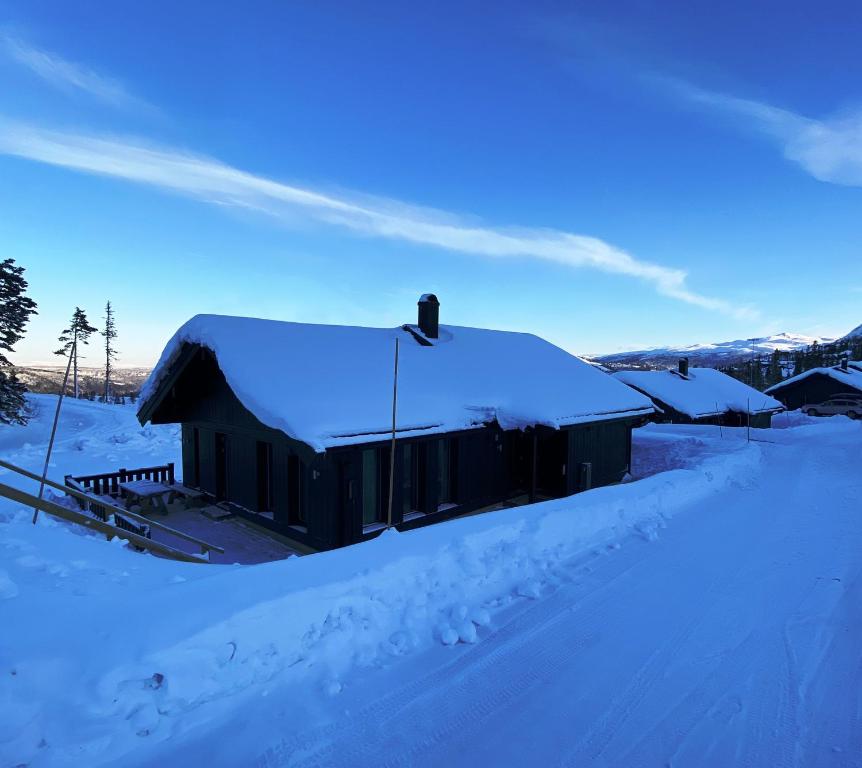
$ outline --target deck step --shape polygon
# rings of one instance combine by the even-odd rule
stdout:
[[[201,508],[201,513],[209,519],[218,521],[233,517],[233,513],[229,510],[217,505],[208,505]]]

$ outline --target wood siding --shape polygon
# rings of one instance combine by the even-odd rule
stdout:
[[[150,416],[154,423],[182,423],[183,480],[191,485],[197,461],[201,491],[217,495],[216,434],[225,434],[225,499],[256,522],[320,550],[346,545],[375,535],[380,526],[363,526],[363,502],[371,498],[373,489],[362,483],[376,484],[376,518],[385,522],[388,509],[389,440],[335,448],[317,455],[308,446],[262,424],[235,397],[210,352],[200,351],[184,358],[184,368],[174,376]],[[620,481],[628,470],[631,456],[631,429],[640,419],[621,419],[574,426],[558,430],[546,428],[504,432],[496,424],[457,433],[400,439],[396,446],[392,522],[403,529],[417,527],[534,492],[540,497],[560,497],[583,490],[583,463],[591,466],[592,487]],[[269,473],[258,472],[259,442],[272,445]],[[363,451],[376,451],[376,473],[363,472]],[[266,494],[259,494],[258,481],[268,476],[270,485]],[[260,498],[270,499],[270,510],[258,510]],[[447,487],[449,498],[441,498]]]

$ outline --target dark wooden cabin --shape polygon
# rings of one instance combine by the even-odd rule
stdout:
[[[138,416],[142,423],[182,423],[183,483],[231,505],[233,510],[315,549],[326,549],[363,541],[385,526],[388,517],[394,337],[399,339],[401,361],[393,486],[392,523],[404,530],[509,501],[561,497],[592,487],[620,481],[630,468],[631,430],[653,412],[649,401],[569,354],[533,336],[437,325],[437,298],[420,300],[420,324],[396,329],[358,329],[211,316],[194,317],[171,341],[144,392]],[[463,386],[454,376],[462,370],[472,397],[480,395],[475,378],[498,382],[492,398],[522,397],[531,385],[537,398],[547,397],[561,413],[558,428],[536,423],[516,428],[477,401],[465,406],[477,416],[458,424],[438,423],[452,409],[446,398],[463,398]],[[315,359],[308,390],[285,381],[283,408],[286,427],[273,426],[272,415],[249,390],[256,380],[270,382],[274,369],[288,361],[302,371],[301,341],[322,332],[332,348],[340,330],[354,339]],[[359,417],[345,409],[343,429],[329,422],[323,437],[296,424],[326,401],[329,377],[354,376],[341,397],[355,400]],[[235,345],[218,338],[237,328],[246,345],[276,344],[279,362],[237,357]],[[348,421],[365,418],[366,369],[372,369],[379,421],[359,431]],[[493,377],[487,377],[489,360],[473,359],[487,345],[495,355],[509,347],[512,355]],[[528,366],[544,359],[549,366],[548,379]],[[365,338],[369,352],[344,360]],[[563,370],[568,372],[571,389],[557,388]],[[385,356],[368,360],[377,344],[384,344]],[[237,361],[244,360],[256,370],[237,372]],[[467,346],[467,355],[452,355],[459,342]],[[588,401],[579,407],[578,389],[588,392]],[[518,359],[532,350],[533,360]],[[414,419],[429,418],[430,427]],[[425,384],[433,393],[417,391]],[[253,354],[267,354],[261,346]]]
[[[652,399],[657,409],[651,420],[662,423],[691,424],[705,424],[735,427],[769,428],[773,415],[783,409],[781,403],[769,396],[718,370],[707,368],[690,368],[688,358],[681,358],[677,369],[658,371],[619,371],[613,376]]]
[[[783,403],[788,410],[800,409],[808,405],[815,405],[836,396],[851,394],[862,397],[862,370],[856,367],[858,363],[843,360],[838,366],[815,368],[785,380],[767,389],[766,393]]]

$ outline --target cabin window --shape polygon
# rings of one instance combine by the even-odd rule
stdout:
[[[362,453],[362,517],[363,525],[371,525],[383,521],[381,498],[381,471],[380,452],[376,449],[364,449]]]
[[[457,495],[457,476],[458,442],[454,439],[443,438],[437,441],[436,449],[437,453],[438,511],[456,503]]]
[[[287,465],[288,507],[288,521],[290,525],[295,525],[304,526],[306,523],[306,518],[304,506],[302,499],[303,490],[302,487],[302,464],[298,456],[294,455],[289,455]]]
[[[428,443],[419,443],[411,445],[411,458],[409,470],[410,484],[410,490],[409,503],[411,512],[424,514],[428,511],[426,502],[427,480]]]
[[[257,508],[258,512],[268,512],[272,510],[272,462],[273,448],[271,443],[258,441],[256,445],[257,467]]]
[[[412,484],[413,464],[413,456],[412,445],[407,444],[402,446],[401,453],[402,458],[401,471],[401,497],[402,517],[405,517],[414,511],[413,502]]]

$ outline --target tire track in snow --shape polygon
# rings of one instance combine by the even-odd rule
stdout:
[[[602,598],[639,563],[636,559],[614,575],[575,600],[567,589],[559,588],[460,654],[458,658],[410,684],[352,714],[347,722],[337,722],[321,727],[268,750],[254,764],[263,768],[282,766],[312,766],[413,765],[418,757],[443,740],[480,724],[508,703],[550,676],[569,661],[575,649],[589,645],[593,637],[585,632],[606,609]],[[407,734],[410,743],[380,743],[374,736],[392,737]],[[431,699],[434,703],[434,728],[422,714],[429,710]],[[501,687],[488,685],[491,679],[505,681]],[[561,624],[566,631],[563,635],[554,633]],[[570,621],[573,611],[578,618]]]
[[[699,613],[691,616],[668,641],[652,653],[644,664],[638,670],[629,684],[615,700],[596,724],[581,736],[575,748],[566,754],[559,763],[564,768],[582,765],[584,760],[591,761],[597,760],[605,750],[615,735],[650,692],[665,670],[669,661],[674,658],[696,629],[701,625],[703,617]]]

